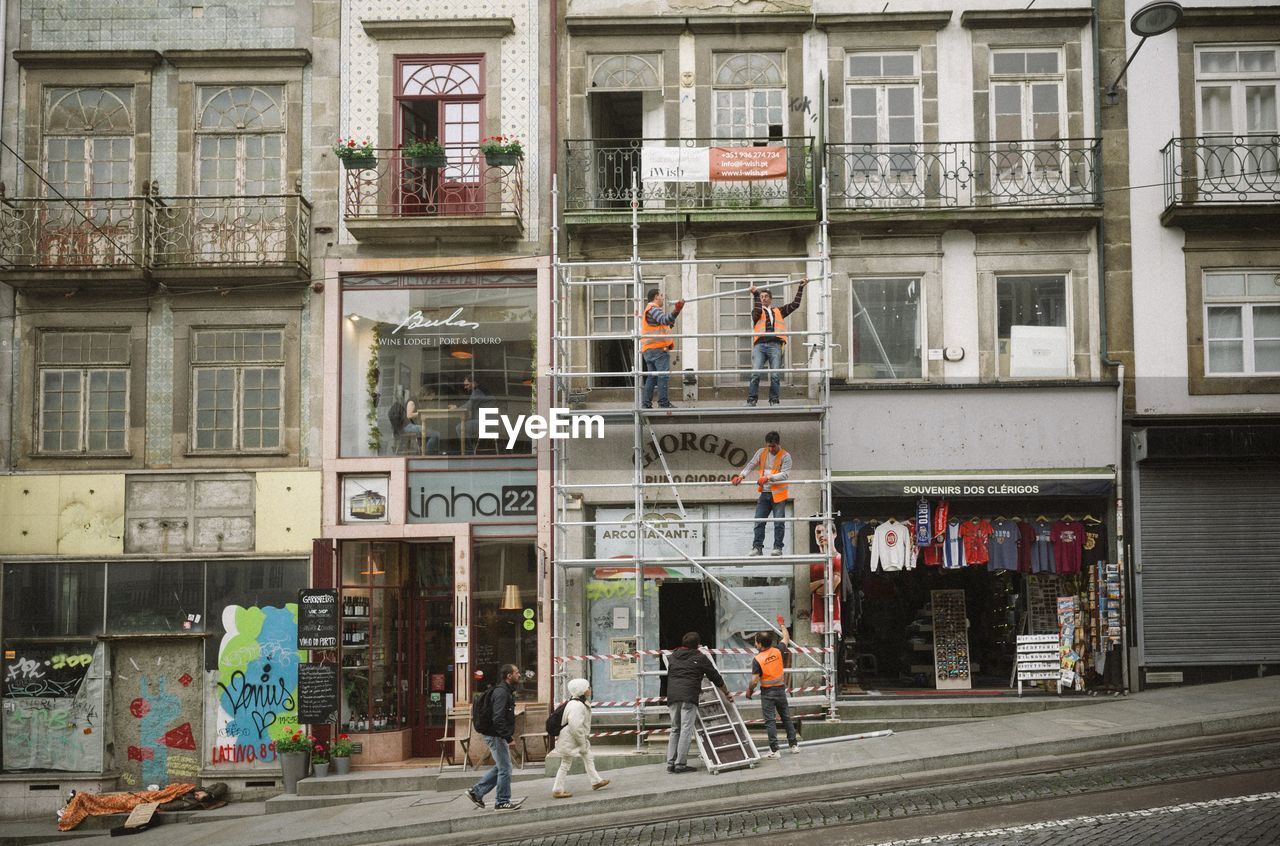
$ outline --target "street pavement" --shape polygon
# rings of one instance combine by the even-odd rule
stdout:
[[[518,792],[530,795],[525,808],[515,814],[476,810],[460,793],[434,793],[194,825],[168,825],[134,836],[133,844],[248,846],[344,846],[369,843],[420,842],[493,843],[606,826],[614,836],[570,842],[616,844],[640,842],[621,836],[633,817],[695,816],[718,802],[756,803],[760,795],[776,797],[779,790],[836,793],[863,807],[877,808],[874,794],[890,787],[908,791],[931,778],[944,778],[944,771],[970,767],[1018,767],[1048,756],[1102,754],[1115,749],[1280,727],[1280,676],[1238,682],[1157,690],[1077,708],[998,718],[959,727],[925,729],[874,739],[817,746],[759,767],[712,776],[702,772],[671,777],[661,765],[628,768],[608,773],[616,782],[603,792],[586,791],[583,776],[572,778],[575,798],[559,801],[550,799],[550,779],[520,783]],[[1059,786],[1028,782],[1031,793],[1004,792],[995,802],[1052,796]],[[749,834],[763,823],[731,816],[735,827],[707,832],[720,839]],[[918,799],[876,811],[902,817],[933,812]],[[954,810],[982,799],[961,793],[944,798],[938,810]],[[1275,767],[1264,755],[1277,753],[1272,748],[1251,763],[1244,754],[1222,766]],[[790,804],[810,815],[809,825],[817,824],[807,804]],[[93,837],[78,842],[106,845],[108,837]],[[670,838],[648,842],[678,842]]]

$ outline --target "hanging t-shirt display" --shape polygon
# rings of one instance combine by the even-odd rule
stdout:
[[[960,532],[960,521],[951,519],[947,524],[946,535],[944,546],[944,568],[949,569],[960,569],[965,566],[963,541]]]
[[[1036,520],[1033,524],[1034,540],[1031,551],[1031,573],[1056,573],[1053,543],[1053,530],[1054,524],[1043,520]]]
[[[1019,572],[1026,573],[1031,573],[1032,550],[1035,542],[1035,532],[1027,522],[1018,522],[1019,532],[1018,565]]]
[[[871,554],[876,526],[867,523],[859,530],[856,543],[858,572],[864,574],[871,572]]]
[[[1084,524],[1084,540],[1081,555],[1082,566],[1087,567],[1098,565],[1107,561],[1109,557],[1107,540],[1106,527],[1101,523],[1091,523],[1087,521]]]
[[[1067,575],[1080,573],[1081,555],[1084,540],[1084,525],[1077,521],[1068,521],[1060,520],[1053,524],[1051,534],[1056,572]]]
[[[840,530],[841,547],[843,551],[842,557],[847,574],[853,574],[859,571],[859,560],[861,549],[858,545],[859,532],[866,525],[864,521],[857,519],[841,523]]]
[[[925,566],[934,567],[940,567],[943,563],[943,544],[930,544],[920,548],[921,564]]]
[[[992,532],[992,524],[984,518],[976,518],[963,523],[959,528],[959,533],[963,543],[965,565],[970,566],[979,566],[988,563],[987,541]]]
[[[1020,533],[1018,524],[1010,520],[997,520],[992,525],[992,531],[987,543],[988,561],[988,569],[992,571],[1017,571]]]
[[[888,522],[881,524],[875,531],[871,550],[870,569],[874,571],[878,563],[884,571],[895,571],[907,569],[913,564],[911,536],[908,527],[891,518]]]
[[[917,503],[917,507],[915,519],[915,541],[918,546],[924,546],[930,543],[932,539],[931,522],[931,509],[927,499],[920,498]]]

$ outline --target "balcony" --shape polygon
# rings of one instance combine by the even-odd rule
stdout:
[[[507,238],[520,236],[523,231],[524,170],[522,158],[507,166],[490,166],[474,147],[446,146],[447,163],[442,166],[420,166],[419,161],[401,156],[400,149],[377,149],[374,167],[345,170],[344,221],[349,232],[360,241],[418,241],[433,237]]]
[[[1163,149],[1165,209],[1161,219],[1164,225],[1221,227],[1262,226],[1273,232],[1275,226],[1280,225],[1280,136],[1273,133],[1173,138]]]
[[[1092,219],[1099,205],[1099,139],[1063,139],[1048,141],[947,142],[900,144],[828,144],[826,149],[831,211],[853,213],[849,220],[866,211],[895,212],[893,219],[914,218],[952,222],[1014,211],[1021,217],[1055,217],[1080,214]]]
[[[271,277],[307,279],[310,272],[311,208],[299,194],[236,197],[160,196],[154,189],[149,196],[110,198],[6,198],[0,192],[0,280],[19,286],[73,281],[118,283],[152,278],[195,279],[208,275],[220,280]],[[249,271],[251,276],[226,276],[230,270]]]
[[[616,140],[569,139],[566,143],[565,174],[565,211],[567,223],[624,223],[630,221],[633,171],[637,180],[638,212],[641,222],[678,222],[690,217],[700,220],[816,219],[817,206],[815,198],[816,148],[812,137],[783,137],[764,140],[717,138],[685,138]],[[694,157],[709,151],[736,150],[743,148],[782,149],[779,165],[785,163],[785,173],[764,178],[745,178],[740,174],[713,174],[706,165],[690,167],[688,177],[682,165],[661,180],[644,176],[645,149],[663,149],[665,162],[671,162],[673,150]],[[653,172],[658,169],[652,161],[648,170]]]

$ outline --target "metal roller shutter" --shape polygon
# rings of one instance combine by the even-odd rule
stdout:
[[[1138,485],[1140,571],[1137,575],[1140,660],[1143,665],[1270,663],[1280,661],[1280,462],[1193,461],[1178,465],[1139,464]]]

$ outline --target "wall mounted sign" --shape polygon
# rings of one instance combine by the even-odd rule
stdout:
[[[332,721],[335,717],[338,709],[338,669],[336,664],[324,663],[303,663],[298,666],[298,721],[302,724],[320,724]]]
[[[525,522],[534,520],[537,513],[536,472],[523,470],[496,470],[492,471],[412,471],[408,473],[408,510],[407,519],[408,523],[501,522]]]
[[[384,475],[343,475],[342,480],[342,497],[341,522],[347,524],[387,523],[389,519],[389,476]]]
[[[339,616],[338,610],[337,591],[333,589],[304,589],[299,591],[298,607],[297,648],[313,650],[336,649],[338,644]]]

